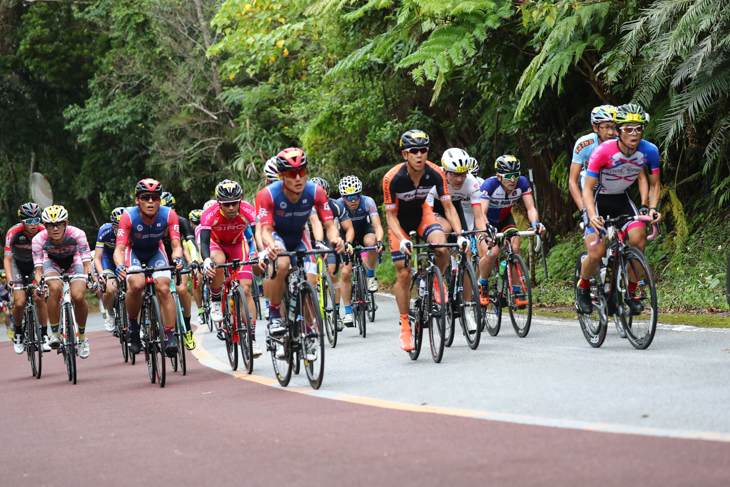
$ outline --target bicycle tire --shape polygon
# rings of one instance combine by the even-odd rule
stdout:
[[[250,317],[245,297],[245,293],[241,285],[235,285],[232,291],[234,306],[234,322],[239,339],[239,344],[241,351],[241,358],[247,374],[252,374],[254,363],[253,350],[252,346],[253,342],[253,338]]]
[[[458,291],[456,295],[460,296],[460,308],[459,319],[461,327],[468,345],[472,350],[476,350],[479,346],[481,334],[481,309],[478,285],[475,272],[470,262],[466,260],[462,269],[460,269],[458,275],[461,281],[457,286]],[[470,306],[468,306],[464,300],[465,292],[464,279],[468,279],[471,285],[471,293]],[[471,322],[468,317],[472,318]]]
[[[642,303],[648,301],[650,305],[650,313],[649,320],[632,319],[631,323],[625,328],[627,338],[634,348],[641,350],[648,348],[651,344],[655,335],[658,313],[656,290],[652,273],[647,259],[639,249],[631,247],[625,249],[621,264],[623,274],[618,277],[623,278],[624,286],[622,293],[624,299],[631,299],[627,287],[629,272],[629,266],[634,274],[640,265],[643,269],[643,276],[638,282],[636,293]]]
[[[210,332],[214,332],[214,326],[212,321],[210,317],[210,295],[209,288],[204,279],[203,282],[202,299],[203,311],[203,315],[206,323]]]
[[[325,271],[320,274],[320,293],[321,299],[319,302],[320,308],[324,323],[323,323],[330,348],[336,348],[338,335],[335,302],[335,296],[331,276]]]
[[[153,355],[155,359],[155,373],[158,383],[161,388],[165,386],[166,382],[166,347],[167,339],[157,297],[153,295],[150,298],[150,333],[154,332],[156,336],[151,336],[151,340]]]
[[[179,299],[175,291],[172,292],[173,297],[173,301],[175,304],[176,315],[175,324],[175,328],[173,332],[173,341],[179,348],[181,343],[179,332]],[[177,372],[179,361],[177,355],[173,357],[169,357],[173,372]]]
[[[415,308],[409,312],[409,319],[414,349],[408,352],[410,358],[415,361],[419,358],[422,343],[423,329],[421,317],[423,312],[422,307],[423,298],[419,298],[416,302]],[[411,313],[415,315],[415,319],[412,320]]]
[[[512,254],[510,257],[510,263],[507,274],[508,278],[506,283],[508,291],[508,307],[511,320],[514,329],[518,337],[522,338],[526,337],[530,329],[532,313],[532,300],[531,289],[528,271],[523,259],[519,254]],[[512,281],[513,283],[512,274],[515,270],[517,273],[518,281],[522,283],[520,292],[516,294],[513,292]],[[526,298],[527,302],[524,308],[517,305],[516,300],[520,297]],[[522,309],[527,312],[521,314]]]
[[[602,298],[602,303],[594,301],[593,305],[594,313],[587,315],[580,312],[577,302],[578,282],[581,277],[582,263],[583,259],[589,254],[585,249],[579,255],[576,262],[574,277],[575,306],[580,326],[584,336],[590,345],[595,348],[599,348],[603,344],[606,337],[607,327],[607,321],[601,319],[600,313],[596,314],[596,306],[606,306],[606,301],[598,287],[603,285],[600,280],[600,266],[595,279],[594,277],[591,292],[594,297],[597,301]],[[605,313],[607,317],[607,309]]]
[[[366,306],[367,300],[366,295],[367,291],[365,273],[362,267],[359,267],[358,278],[358,297],[356,313],[359,317],[358,320],[358,324],[360,335],[364,338],[366,338],[367,332]]]
[[[503,293],[499,291],[499,286],[502,282],[496,268],[499,262],[497,261],[488,285],[489,304],[482,309],[483,328],[486,329],[490,336],[497,336],[501,328],[502,314],[503,316],[501,303]]]
[[[120,344],[124,361],[126,363],[128,362],[130,353],[129,349],[128,334],[128,316],[127,316],[125,303],[123,294],[115,300],[115,322],[119,336]]]
[[[458,306],[461,299],[457,292],[452,294],[454,288],[456,279],[453,275],[452,267],[450,263],[449,263],[444,274],[447,278],[442,281],[444,282],[445,292],[449,297],[449,302],[445,307],[446,321],[444,331],[444,341],[445,347],[449,347],[452,345],[454,338],[455,325],[457,317],[454,311],[454,306]]]
[[[291,340],[288,329],[286,334],[278,341],[271,338],[267,339],[267,347],[271,351],[272,363],[277,380],[282,387],[286,387],[290,381],[292,373],[292,359]],[[283,349],[282,358],[277,358],[277,352],[279,349]]]
[[[238,367],[238,347],[234,339],[233,317],[230,311],[230,307],[229,300],[232,299],[232,294],[224,295],[221,304],[223,311],[223,319],[222,326],[224,331],[225,345],[228,359],[232,370],[235,371]]]
[[[309,282],[304,282],[300,291],[300,302],[301,330],[302,355],[304,359],[304,366],[310,386],[314,389],[319,389],[323,381],[325,361],[325,349],[322,318],[317,300],[315,289]],[[307,358],[312,355],[315,357],[312,361]]]
[[[377,309],[377,306],[375,302],[374,293],[369,291],[366,293],[367,297],[367,305],[368,319],[370,323],[374,322],[375,318],[375,314]]]
[[[76,357],[76,337],[75,328],[72,321],[69,303],[64,303],[62,313],[64,317],[64,349],[66,350],[67,366],[67,370],[69,379],[73,384],[77,384]]]
[[[427,293],[426,308],[428,315],[429,340],[433,361],[438,364],[442,360],[444,348],[444,334],[446,315],[445,310],[445,306],[436,304],[434,298],[434,286],[438,286],[441,297],[445,296],[445,292],[441,275],[439,270],[436,268],[430,271],[427,276]]]
[[[252,276],[252,282],[250,290],[252,301],[254,302],[255,310],[255,315],[257,320],[262,319],[260,311],[260,307],[259,298],[257,278],[254,276]]]
[[[26,319],[26,328],[29,334],[26,339],[26,346],[28,350],[33,376],[38,379],[41,377],[42,369],[42,338],[40,332],[40,327],[36,313],[35,307],[30,307]]]

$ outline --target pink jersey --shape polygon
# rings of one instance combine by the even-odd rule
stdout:
[[[241,201],[239,214],[230,222],[223,214],[217,202],[204,211],[201,217],[201,223],[198,230],[211,230],[211,241],[226,244],[234,244],[240,242],[245,239],[244,234],[247,227],[256,221],[256,213],[254,207],[245,201]]]
[[[91,261],[90,248],[85,233],[77,227],[67,225],[64,239],[60,245],[56,245],[51,241],[47,230],[40,231],[32,240],[33,263],[37,267],[42,266],[44,262],[50,260],[60,263],[70,262],[79,256],[82,262]]]

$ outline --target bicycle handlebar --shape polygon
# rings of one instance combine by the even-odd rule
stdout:
[[[652,217],[645,215],[625,215],[614,218],[609,218],[604,221],[604,228],[610,226],[620,226],[630,221],[652,222]],[[653,241],[659,234],[658,224],[654,223],[652,226],[652,234],[646,237],[646,241]],[[594,247],[598,245],[598,243],[604,239],[600,233],[597,239],[590,243],[590,247]],[[581,223],[581,228],[584,229],[585,225]]]
[[[333,253],[338,252],[334,249],[330,249],[316,248],[318,249],[306,250],[298,250],[286,252],[279,252],[276,259],[274,259],[272,273],[269,279],[275,279],[277,274],[278,268],[278,257],[288,257],[295,256],[299,258],[309,255],[313,255]],[[339,268],[339,262],[336,262],[336,267]]]

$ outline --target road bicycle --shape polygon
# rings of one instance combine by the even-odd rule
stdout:
[[[320,311],[328,341],[331,348],[336,348],[339,329],[338,326],[341,319],[336,306],[336,295],[334,289],[333,283],[326,261],[322,255],[317,255],[317,293],[319,300]],[[339,259],[337,259],[334,273],[337,273],[339,266]]]
[[[437,288],[441,297],[446,296],[442,275],[435,263],[435,250],[439,248],[451,248],[458,247],[457,244],[447,244],[427,243],[425,244],[411,244],[411,248],[417,252],[416,258],[416,268],[411,268],[412,276],[410,289],[412,295],[414,286],[418,293],[415,302],[409,310],[409,320],[414,347],[409,353],[410,359],[415,360],[419,357],[421,348],[424,328],[429,328],[429,340],[433,361],[438,363],[442,360],[445,342],[446,306],[437,305],[434,299],[434,293]],[[404,266],[408,268],[412,256],[406,255]],[[426,252],[418,252],[421,248]],[[416,232],[411,232],[412,237]]]
[[[261,307],[260,298],[263,293],[263,289],[260,289],[259,278],[255,276],[253,276],[251,288],[251,296],[255,306],[255,312],[254,316],[259,320],[263,320],[263,316]]]
[[[298,371],[299,362],[302,357],[310,386],[318,390],[323,380],[325,360],[322,321],[316,290],[307,280],[303,262],[307,256],[332,253],[336,250],[318,248],[313,250],[300,250],[278,253],[282,257],[296,257],[299,266],[291,269],[286,281],[286,288],[282,303],[282,317],[285,322],[286,331],[281,336],[273,336],[267,332],[267,350],[271,352],[273,367],[280,385],[286,387],[290,381],[293,368]],[[274,259],[271,280],[276,277],[278,259]]]
[[[511,241],[515,237],[536,237],[535,253],[539,253],[541,246],[541,238],[534,230],[520,231],[510,229],[505,232],[496,233],[493,237],[500,242],[500,253],[505,252],[504,260],[497,260],[490,276],[489,291],[490,304],[483,314],[484,318],[484,326],[491,336],[497,336],[501,328],[502,310],[507,307],[512,325],[518,337],[522,338],[526,337],[530,330],[532,314],[532,295],[528,269],[521,255],[514,252]],[[492,249],[487,252],[491,253]]]
[[[35,306],[35,290],[40,287],[32,283],[25,285],[14,284],[13,289],[25,292],[25,305],[22,323],[23,323],[23,333],[20,338],[24,341],[27,354],[27,358],[31,365],[32,375],[40,380],[42,370],[43,342],[43,331],[39,322]],[[33,277],[25,276],[24,282],[31,282]]]
[[[454,341],[455,324],[458,319],[463,334],[470,348],[474,350],[478,348],[480,340],[482,322],[478,283],[475,270],[467,252],[470,247],[459,249],[456,258],[456,268],[450,263],[444,275],[444,282],[449,298],[446,308],[446,320],[444,341],[446,347],[450,347]],[[482,232],[477,230],[461,233],[466,237],[475,235]],[[466,295],[466,283],[469,283],[470,293]],[[457,236],[453,232],[450,236]]]
[[[238,370],[238,346],[240,346],[242,359],[247,373],[252,374],[254,360],[252,346],[253,338],[250,318],[245,293],[239,282],[238,268],[247,265],[258,265],[258,259],[243,262],[235,258],[231,263],[217,264],[215,268],[224,268],[224,280],[221,292],[221,301],[223,320],[220,325],[223,333],[228,359],[232,370]]]
[[[210,294],[209,281],[205,276],[199,277],[200,269],[201,268],[197,267],[192,270],[192,274],[194,289],[198,286],[202,286],[201,296],[202,294],[201,305],[202,312],[199,316],[202,324],[206,324],[210,332],[212,332],[214,328],[213,323],[210,318]]]
[[[351,301],[355,319],[360,334],[364,339],[366,336],[366,316],[370,323],[374,321],[377,308],[374,297],[374,293],[369,290],[367,286],[367,269],[363,262],[361,254],[370,250],[374,250],[378,247],[371,247],[357,246],[353,248],[353,254],[352,259],[353,263],[352,276],[353,280]],[[379,263],[382,262],[382,257],[379,253]]]
[[[144,274],[145,280],[145,285],[142,293],[143,303],[141,308],[139,321],[141,333],[141,341],[148,369],[148,373],[151,384],[157,382],[160,387],[164,387],[166,382],[166,353],[167,341],[158,300],[155,293],[155,281],[153,277],[154,272],[176,271],[176,266],[163,266],[161,267],[147,267],[127,271],[127,275]],[[121,280],[120,287],[126,293],[126,280]]]
[[[90,271],[88,275],[82,274],[64,274],[60,276],[55,276],[45,277],[42,282],[46,283],[52,281],[62,281],[61,306],[59,329],[61,336],[61,344],[57,350],[57,354],[59,353],[63,355],[68,375],[68,380],[75,384],[77,383],[77,375],[76,358],[78,355],[78,330],[70,294],[70,284],[73,279],[84,279],[87,283],[94,281]],[[46,292],[46,298],[46,302],[48,298],[48,293]]]
[[[136,363],[134,355],[129,353],[130,336],[129,334],[128,317],[126,309],[126,295],[118,284],[113,304],[115,326],[114,327],[113,336],[119,338],[123,359],[126,364],[129,360],[131,355],[132,364]],[[107,279],[101,279],[101,291],[103,295],[106,292],[107,280],[112,278],[118,281],[115,277],[108,275]]]
[[[640,250],[629,246],[626,242],[627,233],[621,228],[630,221],[652,222],[652,218],[647,215],[624,215],[616,218],[607,218],[604,222],[606,244],[606,253],[591,281],[591,297],[594,311],[590,314],[582,313],[577,303],[578,280],[580,279],[582,263],[588,253],[585,249],[579,256],[576,265],[574,279],[575,296],[579,322],[585,338],[592,347],[599,348],[606,338],[608,319],[612,316],[620,334],[626,337],[635,349],[645,349],[649,347],[654,338],[658,316],[656,289],[652,273],[646,258]],[[644,308],[649,304],[650,314],[649,319],[632,315],[627,303],[630,300],[638,300]],[[645,239],[652,242],[658,235],[658,226],[654,223],[652,234]],[[629,292],[630,282],[636,282],[635,295]],[[595,247],[601,239],[596,239],[590,246]]]

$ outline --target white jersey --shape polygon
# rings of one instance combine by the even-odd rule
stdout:
[[[454,205],[461,204],[467,225],[467,230],[474,230],[474,218],[473,207],[476,206],[480,208],[476,211],[481,211],[481,199],[480,184],[477,178],[468,173],[464,183],[459,190],[454,189],[451,184],[447,184],[451,195],[451,199]],[[433,209],[435,203],[435,199],[437,195],[436,189],[434,186],[427,196],[426,201]]]

